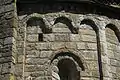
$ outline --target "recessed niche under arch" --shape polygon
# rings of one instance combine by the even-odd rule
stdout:
[[[69,31],[74,34],[78,34],[78,28],[74,27],[71,20],[66,17],[62,16],[57,18],[56,17],[54,24],[54,25],[59,24],[57,25],[59,28],[59,25],[67,29]],[[64,24],[64,25],[63,26],[63,24]],[[68,28],[66,28],[66,27],[67,27]]]
[[[48,34],[51,33],[51,29],[47,27],[46,27],[45,21],[43,20],[43,18],[40,17],[32,17],[28,19],[28,21],[26,22],[27,26],[26,29],[28,30],[26,32],[27,32],[27,36],[28,36],[28,41],[32,42],[31,41],[41,41],[42,43],[44,40],[43,40],[43,37],[44,37],[43,35],[45,34]],[[36,39],[34,40],[34,39]],[[33,40],[32,40],[33,39]]]
[[[83,19],[80,24],[81,25],[81,29],[79,29],[79,32],[82,34],[83,40],[86,44],[90,45],[92,45],[90,44],[95,45],[94,48],[95,49],[89,48],[87,53],[91,53],[91,55],[94,53],[89,50],[95,50],[96,51],[94,55],[98,57],[95,58],[91,57],[87,57],[88,61],[87,59],[88,63],[90,63],[89,60],[90,62],[89,58],[90,59],[92,60],[93,58],[93,62],[96,63],[97,63],[96,68],[95,70],[95,68],[91,69],[95,71],[93,73],[95,72],[100,75],[95,76],[97,77],[100,77],[100,80],[103,80],[103,73],[102,69],[103,71],[102,61],[101,54],[102,56],[101,52],[101,48],[100,37],[99,29],[100,30],[98,26],[97,25],[94,20],[88,18],[84,19]],[[95,77],[94,75],[91,76]],[[85,50],[84,52],[86,52]]]
[[[59,70],[59,73],[58,73],[60,77],[60,80],[80,80],[80,71],[77,70],[77,66],[76,65],[72,60],[68,59],[63,59],[59,61],[57,66]]]
[[[79,57],[71,53],[66,52],[62,52],[62,53],[57,54],[53,59],[51,63],[52,75],[52,80],[80,80],[81,75],[80,77],[80,71],[84,71],[85,69],[83,63]]]
[[[118,28],[113,24],[107,24],[105,30],[106,41],[107,47],[107,55],[110,62],[109,65],[110,65],[110,69],[109,73],[113,75],[111,76],[112,80],[114,80],[116,77],[116,79],[120,78],[119,69],[120,71],[120,66],[116,64],[119,64],[120,56],[119,58],[120,54],[120,32]],[[114,67],[114,71],[113,69]]]

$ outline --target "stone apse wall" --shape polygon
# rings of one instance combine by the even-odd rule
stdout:
[[[7,56],[4,56],[2,51],[1,50],[0,61],[0,69],[1,71],[0,76],[1,80],[14,80],[14,79],[10,79],[10,78],[15,76],[15,79],[16,80],[57,80],[54,78],[57,78],[61,80],[120,80],[120,62],[119,64],[120,58],[120,22],[119,20],[102,15],[94,14],[89,13],[89,14],[78,12],[82,8],[84,12],[84,7],[80,8],[79,7],[77,4],[73,5],[67,4],[68,5],[56,4],[52,5],[40,4],[25,4],[20,3],[22,4],[17,4],[17,6],[14,5],[13,9],[11,12],[14,14],[12,18],[10,16],[9,10],[6,14],[7,15],[8,13],[9,17],[4,15],[0,15],[0,19],[4,19],[6,19],[6,23],[10,24],[8,20],[10,19],[14,19],[13,23],[11,25],[12,26],[16,26],[11,28],[13,30],[9,33],[8,32],[9,27],[5,28],[4,24],[0,22],[1,30],[5,30],[0,32],[2,36],[4,32],[9,34],[12,33],[12,36],[5,37],[0,37],[1,43],[1,47],[0,49],[3,50],[4,46],[10,45],[12,49],[12,50],[8,51],[11,55],[9,56],[7,55],[7,50],[5,53]],[[10,57],[10,61],[8,61],[4,62],[5,59]],[[7,72],[3,73],[5,69],[12,69]],[[12,6],[12,1],[11,4],[10,3],[4,6],[8,5]],[[6,65],[9,63],[10,67]],[[9,42],[10,40],[13,40],[9,43]],[[8,48],[4,47],[6,48],[4,49],[10,49]],[[8,76],[8,75],[12,75],[13,76]],[[6,75],[8,78],[5,78]]]

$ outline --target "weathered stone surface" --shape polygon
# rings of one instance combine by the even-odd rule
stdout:
[[[86,43],[82,42],[78,42],[77,44],[77,48],[80,49],[86,49]]]
[[[44,71],[45,69],[46,68],[42,65],[26,65],[25,68],[25,72],[29,72],[38,71]]]
[[[54,51],[41,51],[40,57],[43,58],[49,58],[53,52]]]
[[[57,42],[61,42],[70,41],[70,35],[68,34],[55,34],[55,41]]]
[[[85,59],[90,60],[98,60],[98,58],[97,53],[98,55],[97,51],[83,51],[83,54],[81,55],[83,55]]]
[[[86,49],[91,50],[97,50],[97,44],[95,43],[89,43],[87,44],[86,45]]]
[[[13,42],[13,37],[8,37],[6,38],[5,38],[4,42],[5,46],[7,44],[12,44]]]
[[[71,33],[70,29],[68,28],[53,28],[53,32],[58,33]]]
[[[55,40],[55,35],[53,34],[43,34],[43,41],[50,42],[56,41]]]
[[[14,0],[0,0],[0,4],[1,3],[0,5],[7,4],[12,2]]]
[[[29,34],[27,37],[27,41],[30,42],[36,42],[40,39],[38,39],[38,34]]]
[[[39,50],[46,50],[50,49],[51,46],[50,43],[44,42],[40,43],[36,43],[35,48]]]
[[[79,29],[80,34],[85,35],[97,36],[96,35],[96,34],[94,30],[86,29]]]
[[[81,35],[82,41],[91,42],[96,42],[96,37],[95,36],[87,35]]]
[[[15,69],[16,71],[15,72],[17,76],[21,77],[22,76],[23,66],[22,68],[23,64],[18,63],[20,64],[15,65]]]
[[[26,60],[26,64],[34,65],[38,65],[36,64],[41,65],[45,65],[43,64],[47,63],[48,59],[44,59],[36,58],[27,58]]]
[[[51,43],[52,46],[50,47],[54,50],[58,50],[66,47],[66,48],[71,49],[76,49],[77,48],[77,44],[74,42],[54,42],[56,43]]]
[[[34,26],[30,27],[27,27],[27,33],[32,34],[34,34],[43,33],[41,29],[41,28]]]
[[[63,42],[54,42],[56,43],[51,43],[51,47],[53,50],[57,50],[61,48],[65,47],[65,43]]]
[[[70,34],[70,41],[72,41],[75,42],[73,41],[77,42],[81,41],[81,36],[78,34]]]
[[[11,67],[10,63],[5,63],[2,65],[2,69],[1,74],[5,74],[10,72],[10,67]]]
[[[29,57],[27,58],[32,57],[40,57],[41,52],[37,50],[30,50],[32,51],[27,51],[26,53],[26,57]]]
[[[81,5],[75,4],[74,5],[66,3],[64,6],[63,3],[49,5],[47,4],[45,5],[41,3],[35,4],[22,4],[18,2],[16,6],[15,1],[11,0],[0,0],[0,80],[9,80],[14,77],[18,80],[22,80],[24,77],[24,80],[52,80],[52,71],[53,71],[51,66],[55,65],[59,69],[58,72],[59,72],[58,77],[61,73],[59,71],[63,68],[68,67],[64,71],[67,69],[71,69],[66,72],[72,73],[70,71],[77,72],[77,78],[79,73],[81,79],[86,80],[99,80],[100,78],[104,78],[100,80],[120,80],[120,52],[119,32],[120,28],[119,26],[120,20],[116,18],[116,19],[105,16],[106,14],[98,15],[95,10],[100,11],[97,9],[86,9],[90,6],[88,4],[85,9],[83,6],[84,4]],[[29,19],[34,18],[36,19],[32,22],[28,24]],[[86,10],[90,10],[88,14]],[[90,13],[92,10],[94,14]],[[84,66],[84,70],[82,70]],[[60,64],[63,63],[64,65]]]

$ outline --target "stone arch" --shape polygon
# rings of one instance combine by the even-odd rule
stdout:
[[[62,23],[66,25],[69,29],[71,32],[71,33],[76,34],[78,33],[78,29],[76,28],[72,25],[72,21],[66,17],[62,16],[57,18],[56,17],[54,24],[54,25],[58,23]]]
[[[59,56],[66,56],[71,57],[75,60],[73,61],[77,61],[75,62],[78,63],[78,64],[84,72],[84,69],[85,71],[86,65],[84,62],[83,56],[79,55],[77,55],[77,54],[70,51],[66,51],[68,52],[64,51],[66,52],[61,51],[63,52],[59,52],[57,53],[52,55],[50,61],[51,59],[51,63],[52,63],[54,59],[58,58]],[[65,58],[67,57],[63,57]]]
[[[89,19],[83,19],[80,24],[81,26],[83,24],[90,25],[97,34],[99,29],[93,20]]]
[[[76,54],[69,51],[64,51],[66,52],[62,51],[60,52],[59,52],[54,55],[53,54],[51,60],[50,64],[51,62],[50,66],[51,64],[52,73],[52,77],[56,76],[58,78],[55,80],[65,80],[66,77],[67,79],[68,80],[80,80],[81,75],[80,77],[80,71],[85,71],[85,67],[83,62],[80,58],[80,57],[76,55]],[[52,80],[54,80],[53,78]]]
[[[64,53],[70,53],[68,54],[72,56],[73,54],[74,58],[75,56],[78,61],[79,59],[78,63],[80,61],[83,65],[84,66],[83,70],[87,69],[88,68],[86,63],[85,60],[84,55],[83,57],[82,52],[72,49],[69,49],[65,47],[61,48],[60,49],[55,51],[56,52],[52,52],[54,53],[49,57],[50,63],[51,65],[52,61],[57,57],[55,56],[62,55],[68,55]]]
[[[109,29],[113,30],[119,42],[120,42],[120,32],[118,28],[113,24],[109,23],[111,24],[107,24],[105,28],[109,28]]]
[[[51,29],[47,28],[43,19],[44,18],[38,17],[33,17],[29,18],[30,19],[26,22],[27,24],[27,26],[38,26],[38,24],[41,29],[43,33],[50,33],[51,31]]]
[[[101,44],[100,44],[100,35],[99,35],[99,29],[98,26],[96,24],[92,19],[89,19],[89,18],[88,19],[84,19],[81,21],[80,25],[83,25],[84,26],[85,25],[85,26],[88,26],[88,27],[85,27],[86,29],[85,30],[87,30],[87,31],[85,31],[86,32],[85,35],[87,35],[87,36],[89,39],[87,39],[89,44],[93,44],[94,43],[94,45],[96,45],[95,47],[97,48],[95,48],[96,49],[96,56],[98,56],[98,58],[96,59],[96,61],[93,62],[96,62],[98,64],[98,66],[96,65],[96,67],[99,67],[96,69],[96,72],[99,70],[99,73],[98,74],[100,75],[96,77],[100,77],[101,80],[103,80],[103,71],[102,71],[102,59],[101,59]],[[93,77],[94,77],[94,74]],[[91,31],[91,30],[93,30]],[[81,33],[82,34],[82,32]],[[88,33],[90,33],[88,34]],[[90,27],[89,27],[90,26]],[[91,39],[92,39],[92,40]],[[95,41],[94,40],[95,40]],[[93,41],[94,41],[94,42]]]
[[[112,69],[108,72],[112,74],[111,78],[114,79],[120,79],[120,73],[119,75],[120,70],[120,66],[116,65],[119,64],[120,57],[119,59],[120,53],[120,32],[118,28],[117,29],[116,25],[109,23],[111,24],[107,24],[105,28],[106,41],[107,45],[107,52],[108,58],[110,62],[110,69]],[[114,71],[113,69],[114,67]]]

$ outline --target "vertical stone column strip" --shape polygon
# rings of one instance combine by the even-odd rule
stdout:
[[[27,31],[26,26],[28,25],[25,25],[24,30],[24,37],[23,50],[23,79],[21,80],[24,80],[25,73],[24,75],[25,70],[25,66],[26,54],[26,35],[27,37],[26,29]]]
[[[105,25],[106,24],[102,25],[102,29],[99,30],[100,42],[101,48],[100,46],[101,50],[101,54],[102,66],[103,76],[103,80],[107,79],[108,80],[110,79],[109,70],[110,69],[109,65],[110,65],[107,51],[107,46],[105,32]]]
[[[13,22],[12,27],[13,25],[12,30],[12,58],[11,71],[12,76],[11,74],[10,79],[11,80],[15,80],[16,79],[15,72],[16,59],[17,55],[16,56],[17,52],[16,44],[17,38],[17,30],[18,24],[17,20],[18,22],[17,15],[16,4],[16,0],[10,0],[13,1]]]
[[[100,80],[103,80],[103,70],[102,57],[101,48],[101,44],[100,35],[101,37],[100,33],[100,29],[98,29],[96,33],[97,43],[97,48],[98,54],[98,58],[99,70]]]

